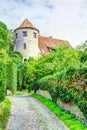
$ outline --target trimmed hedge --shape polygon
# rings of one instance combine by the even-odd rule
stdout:
[[[0,50],[0,102],[4,100],[6,93],[6,61],[7,55],[5,51],[6,50],[1,49],[3,50]]]
[[[3,60],[0,59],[0,102],[4,100],[6,93],[6,66]]]
[[[6,88],[12,91],[13,94],[17,89],[17,67],[16,63],[15,63],[10,59],[9,58],[6,68],[6,72],[7,70],[6,77],[6,85],[7,87]]]

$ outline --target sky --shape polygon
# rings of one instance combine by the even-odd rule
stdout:
[[[0,21],[4,22],[8,27],[10,29],[16,29],[23,21],[23,20],[27,18],[34,26],[40,30],[40,35],[47,36],[47,37],[51,36],[54,38],[70,41],[68,42],[73,46],[71,47],[75,47],[83,42],[85,42],[86,39],[87,41],[87,0],[0,0]]]

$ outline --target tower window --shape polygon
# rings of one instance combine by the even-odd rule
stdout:
[[[17,37],[17,32],[16,34],[16,39]]]
[[[37,35],[34,31],[33,36],[34,39],[35,37],[36,39]]]
[[[25,50],[26,48],[26,44],[25,42],[23,46],[24,48]]]
[[[23,37],[27,37],[27,31],[23,31],[22,34],[23,32]]]

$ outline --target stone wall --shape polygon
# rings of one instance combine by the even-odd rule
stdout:
[[[66,110],[67,111],[68,111],[73,114],[77,116],[75,117],[80,120],[87,126],[87,122],[83,114],[80,110],[78,106],[76,104],[72,103],[67,103],[67,104],[63,102],[58,98],[57,101],[58,106],[59,106]],[[37,92],[37,94],[41,95],[52,100],[52,99],[48,91],[40,90],[40,88]]]
[[[49,93],[49,92],[44,90],[44,91],[39,89],[37,92],[37,94],[38,94],[47,98],[51,99],[51,97]]]

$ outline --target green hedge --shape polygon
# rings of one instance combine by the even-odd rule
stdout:
[[[7,77],[6,80],[6,85],[7,87],[6,88],[12,91],[13,94],[17,89],[17,67],[16,63],[14,63],[10,58],[7,63],[6,72],[7,70],[6,77]]]
[[[3,60],[0,59],[0,102],[4,100],[6,93],[6,66]]]
[[[51,75],[45,76],[45,77],[39,80],[38,80],[37,84],[38,82],[38,90],[40,87],[40,89],[49,91],[49,92],[51,95],[53,101],[56,102],[58,97],[60,98],[60,100],[66,103],[75,102],[73,103],[77,104],[80,109],[83,113],[87,120],[87,84],[84,82],[87,77],[86,76],[87,67],[81,66],[82,67],[78,69],[78,66],[77,68],[73,66],[73,67],[71,66],[67,68],[66,71],[60,72],[55,73],[57,74]]]
[[[0,102],[4,100],[6,93],[6,62],[7,54],[5,50],[3,49],[1,50],[0,51]]]

